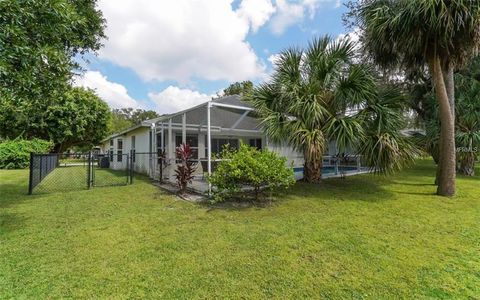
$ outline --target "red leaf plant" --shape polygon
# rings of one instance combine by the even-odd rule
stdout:
[[[178,191],[184,194],[187,188],[188,184],[191,184],[194,177],[193,174],[197,167],[196,163],[192,161],[193,151],[189,144],[182,144],[176,148],[176,153],[177,159],[181,162],[177,165],[177,169],[175,171],[177,184],[180,190]]]

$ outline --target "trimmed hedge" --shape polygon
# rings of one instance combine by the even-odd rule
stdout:
[[[47,153],[51,150],[53,146],[52,142],[39,139],[26,140],[20,139],[13,140],[6,140],[0,143],[0,169],[20,169],[29,167],[30,154],[31,152],[40,153]]]

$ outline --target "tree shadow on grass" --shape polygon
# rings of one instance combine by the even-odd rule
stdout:
[[[396,181],[394,179],[391,183],[400,185],[413,186],[435,186],[435,184],[432,180],[432,183],[416,183],[412,182]]]
[[[28,185],[24,184],[6,184],[4,183],[0,185],[1,194],[0,197],[0,234],[6,233],[22,227],[27,218],[15,212],[12,212],[9,208],[14,208],[14,206],[22,204],[27,201],[40,199],[42,197],[39,195],[28,195]]]
[[[285,200],[294,200],[300,197],[322,200],[364,201],[371,202],[384,201],[392,199],[393,193],[384,186],[390,182],[385,177],[368,174],[364,175],[350,176],[346,178],[333,178],[323,179],[320,183],[316,184],[304,182],[299,182],[290,190],[286,192],[284,196]]]
[[[0,213],[0,236],[6,233],[13,232],[14,230],[23,228],[23,225],[27,219],[27,218],[17,213],[12,213],[4,211]]]
[[[356,176],[351,176],[345,179],[335,178],[324,179],[320,183],[316,184],[299,181],[290,189],[277,193],[271,201],[227,201],[220,204],[213,205],[208,203],[202,205],[210,211],[218,209],[240,211],[254,208],[263,209],[277,206],[287,201],[294,201],[306,199],[313,201],[359,201],[374,202],[392,200],[394,193],[382,186],[390,182],[384,177],[369,175],[358,175]]]

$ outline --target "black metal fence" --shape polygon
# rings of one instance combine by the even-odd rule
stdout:
[[[132,158],[129,154],[113,153],[106,154],[86,153],[73,153],[37,154],[31,153],[30,167],[29,194],[62,191],[66,191],[84,189],[89,189],[94,187],[127,185],[133,182],[133,169]]]
[[[58,163],[58,154],[35,154],[31,153],[30,160],[30,166],[29,189],[29,194],[31,194],[34,188],[48,175],[57,167]]]

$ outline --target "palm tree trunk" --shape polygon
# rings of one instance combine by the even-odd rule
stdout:
[[[442,70],[441,62],[439,56],[435,56],[430,60],[429,65],[433,78],[436,97],[439,104],[439,111],[441,123],[440,138],[440,174],[438,182],[437,194],[444,196],[453,196],[455,193],[456,158],[455,145],[455,125],[453,116]]]
[[[445,83],[447,95],[448,96],[450,108],[453,119],[455,125],[455,98],[454,75],[454,70],[451,64],[447,64],[447,66],[442,70]],[[441,155],[441,151],[440,151],[437,165],[437,169],[435,183],[437,186],[439,183],[440,176],[442,173],[442,168],[441,161],[442,163]],[[441,136],[439,142],[441,146]]]
[[[469,145],[468,152],[464,153],[461,155],[460,168],[460,173],[467,176],[474,176],[475,174],[475,162],[476,156],[474,152],[473,151],[473,145],[472,140],[470,140]]]
[[[305,151],[304,156],[305,160],[304,165],[304,179],[306,182],[313,183],[319,183],[321,180],[322,171],[323,159],[321,155],[318,159],[317,155],[312,155],[312,152],[308,151]]]
[[[462,175],[470,176],[474,176],[475,174],[475,154],[471,152],[465,154],[464,155],[461,160],[461,164],[460,171]]]

